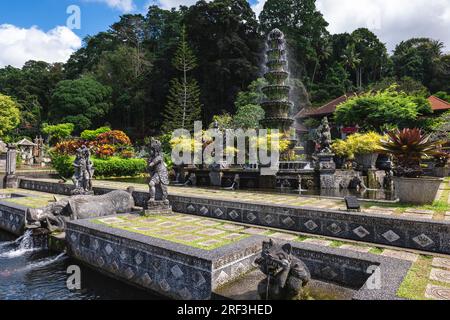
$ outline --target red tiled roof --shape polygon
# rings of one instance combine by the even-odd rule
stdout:
[[[336,107],[347,100],[355,95],[354,93],[351,93],[341,96],[318,108],[302,109],[294,118],[303,118],[319,116],[325,116],[333,114],[336,110]],[[447,102],[439,98],[431,95],[428,99],[431,105],[432,110],[435,111],[446,110],[450,110],[450,103]]]
[[[303,109],[294,117],[297,118],[302,118],[318,116],[325,116],[333,114],[335,111],[337,106],[346,101],[355,95],[354,93],[348,93],[337,98],[318,108]]]
[[[430,96],[428,99],[429,103],[430,102],[432,110],[434,111],[441,110],[450,110],[450,103],[447,102],[435,96]]]

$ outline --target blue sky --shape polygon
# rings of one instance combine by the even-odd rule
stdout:
[[[124,13],[145,13],[149,4],[156,4],[164,8],[178,7],[180,4],[191,5],[197,0],[38,0],[2,0],[0,4],[0,67],[11,65],[19,67],[29,59],[42,60],[50,62],[64,62],[77,49],[82,45],[81,40],[87,35],[92,35],[105,30]],[[350,32],[360,27],[366,27],[373,31],[387,46],[391,52],[400,41],[415,37],[429,37],[443,41],[447,52],[450,48],[450,0],[317,0],[317,6],[331,25],[327,28],[331,33]],[[81,11],[81,30],[70,29],[65,25],[69,15],[65,12],[70,5],[78,5]],[[257,14],[262,10],[266,0],[248,0]]]

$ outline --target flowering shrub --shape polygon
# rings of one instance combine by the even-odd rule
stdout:
[[[67,140],[57,143],[54,149],[56,152],[62,155],[74,155],[76,152],[76,150],[82,147],[84,143],[84,141],[80,140]]]
[[[105,158],[112,157],[116,152],[116,147],[112,145],[106,144],[100,144],[102,145],[97,145],[94,149],[95,155],[100,158]]]
[[[122,131],[116,130],[112,130],[98,135],[96,141],[99,145],[114,145],[129,146],[131,145],[131,141],[129,137]]]

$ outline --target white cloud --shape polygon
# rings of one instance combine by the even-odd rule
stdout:
[[[338,0],[317,0],[317,5],[330,25],[327,29],[332,33],[351,32],[360,27],[366,27],[373,31],[379,37],[381,41],[386,43],[389,50],[393,50],[400,41],[415,37],[429,37],[443,41],[446,45],[446,50],[450,50],[450,9],[448,0]],[[259,0],[252,6],[254,11],[259,15],[263,8],[266,0]]]
[[[135,5],[133,0],[86,0],[84,1],[93,2],[99,2],[107,4],[110,7],[121,11],[125,13],[131,12],[131,11],[135,10]]]
[[[65,26],[59,26],[47,32],[41,30],[34,26],[28,29],[24,28],[20,28],[9,24],[0,24],[0,67],[11,65],[17,67],[22,67],[25,62],[29,60],[42,60],[50,63],[59,62],[65,62],[75,50],[81,47],[82,41],[75,33]]]

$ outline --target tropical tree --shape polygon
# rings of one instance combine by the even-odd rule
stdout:
[[[0,93],[0,137],[4,137],[6,135],[12,130],[18,126],[20,122],[20,107],[11,97],[4,95]]]
[[[189,46],[186,39],[186,29],[183,27],[179,44],[178,49],[173,60],[173,67],[182,74],[182,78],[172,80],[172,85],[169,94],[164,116],[165,120],[163,124],[163,131],[168,132],[178,129],[193,129],[193,125],[194,121],[201,119],[201,112],[202,106],[200,102],[200,89],[196,80],[188,78],[188,74],[197,67],[197,60],[192,50]]]
[[[61,81],[56,87],[51,97],[50,116],[50,120],[54,123],[73,123],[75,126],[75,131],[79,133],[84,130],[100,124],[109,110],[111,106],[110,100],[111,96],[111,88],[103,85],[91,77],[85,76],[76,80],[69,80]]]

